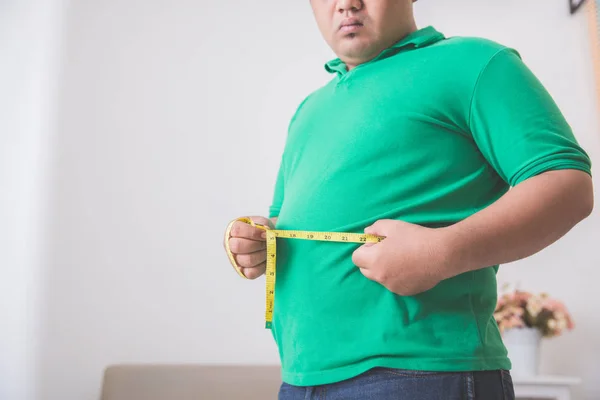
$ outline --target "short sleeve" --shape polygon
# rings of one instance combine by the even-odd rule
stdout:
[[[469,125],[474,140],[485,158],[508,184],[514,186],[531,177],[549,170],[566,169],[577,169],[591,174],[591,163],[587,154],[579,145],[569,125],[551,96],[541,83],[522,61],[517,52],[511,49],[506,48],[496,53],[482,71],[474,89],[470,110]]]
[[[284,198],[284,169],[283,158],[280,164],[279,169],[275,183],[273,196],[271,205],[269,209],[269,218],[273,218],[278,216],[282,206]]]

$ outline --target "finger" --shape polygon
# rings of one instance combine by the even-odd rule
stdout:
[[[253,268],[242,268],[241,270],[244,275],[246,278],[251,279],[255,279],[259,277],[265,273],[266,269],[266,263],[263,263]]]
[[[232,253],[237,254],[248,254],[263,250],[266,248],[266,241],[259,241],[241,238],[230,238],[229,241],[229,246]]]
[[[376,278],[375,271],[371,269],[365,268],[359,268],[359,271],[368,279],[372,281],[377,281]]]
[[[377,250],[376,246],[368,245],[363,245],[354,251],[352,256],[352,260],[355,265],[360,268],[369,268],[370,265],[372,265],[373,260],[375,257]]]
[[[241,254],[235,256],[237,264],[243,268],[252,268],[258,266],[266,261],[266,251],[259,251],[254,253],[248,254]]]
[[[262,236],[265,232],[263,229],[257,228],[250,225],[246,223],[240,221],[236,221],[232,226],[230,233],[231,238],[243,238],[260,241],[265,241],[266,239]]]
[[[393,223],[398,221],[383,219],[385,220],[379,220],[370,226],[366,227],[364,231],[367,234],[382,236],[387,236],[393,225]]]
[[[268,218],[259,216],[254,216],[252,217],[248,217],[256,224],[264,225],[266,226],[270,226],[272,229],[274,226],[274,224],[272,220]]]

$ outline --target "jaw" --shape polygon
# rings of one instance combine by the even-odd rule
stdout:
[[[356,65],[367,61],[376,56],[372,41],[365,34],[357,34],[355,35],[349,35],[342,38],[336,44],[335,52],[344,62]]]

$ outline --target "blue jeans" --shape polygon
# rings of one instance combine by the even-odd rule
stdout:
[[[282,383],[279,394],[279,400],[515,400],[512,380],[509,372],[505,370],[446,373],[411,371],[387,368],[375,368],[354,378],[337,383],[310,387],[298,387]]]

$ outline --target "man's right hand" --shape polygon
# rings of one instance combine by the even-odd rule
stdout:
[[[230,237],[224,239],[229,241],[229,247],[243,275],[249,279],[256,279],[265,273],[266,267],[266,235],[265,231],[242,222],[236,221],[233,225],[230,232]],[[255,223],[268,226],[274,229],[274,224],[277,218],[270,220],[264,217],[250,217]]]

